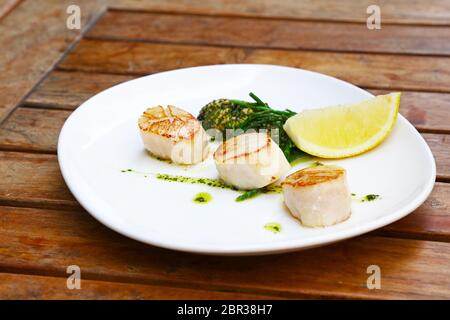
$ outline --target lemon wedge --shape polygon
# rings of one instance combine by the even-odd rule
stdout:
[[[284,129],[298,148],[309,154],[324,158],[342,158],[357,155],[367,151],[379,145],[388,135],[394,126],[398,112],[401,93],[397,92],[385,95],[381,95],[358,103],[333,106],[318,109],[306,110],[288,119],[284,125]]]

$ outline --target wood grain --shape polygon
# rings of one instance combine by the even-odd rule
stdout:
[[[134,78],[133,76],[79,72],[54,71],[39,85],[27,99],[25,103],[30,106],[38,106],[48,108],[59,108],[72,110],[95,94],[114,85]],[[450,94],[446,93],[435,93],[425,92],[403,91],[400,109],[400,113],[406,117],[416,128],[423,131],[444,132],[450,132]],[[390,92],[385,90],[368,89],[374,94],[384,94]]]
[[[446,1],[435,0],[425,1],[393,0],[362,0],[358,1],[348,0],[332,1],[324,0],[286,0],[282,1],[274,0],[221,0],[213,1],[193,0],[189,1],[179,0],[154,0],[150,1],[130,0],[107,0],[110,8],[142,11],[146,10],[153,11],[208,14],[215,15],[220,14],[224,15],[260,17],[271,17],[293,19],[340,21],[355,21],[365,23],[368,16],[366,12],[368,5],[379,5],[382,16],[382,23],[449,25],[450,17],[450,3]]]
[[[166,285],[204,290],[232,290],[244,293],[275,295],[282,297],[297,297],[382,298],[449,298],[450,272],[450,243],[395,239],[369,236],[361,237],[329,246],[301,252],[271,256],[249,257],[218,257],[188,254],[161,249],[139,243],[123,237],[102,226],[87,214],[65,211],[58,211],[23,208],[0,207],[0,227],[0,269],[6,272],[32,272],[39,274],[64,276],[68,265],[79,265],[82,271],[83,279],[128,282],[153,285]],[[373,264],[380,266],[382,274],[382,290],[370,290],[366,288],[367,275],[366,268]]]
[[[175,43],[227,46],[293,49],[304,49],[342,51],[444,55],[450,54],[450,42],[443,39],[450,39],[450,28],[445,27],[387,25],[380,30],[370,31],[365,24],[325,22],[297,21],[221,17],[190,15],[182,15],[110,11],[87,33],[87,37],[97,39],[109,39]]]
[[[16,110],[0,127],[0,149],[6,150],[25,151],[33,151],[55,153],[59,132],[65,120],[70,113],[69,111],[57,110],[48,110],[22,107]],[[437,173],[438,179],[445,181],[450,181],[450,135],[429,133],[424,133],[423,136],[429,145],[435,157],[437,165]]]
[[[63,181],[55,156],[46,154],[31,154],[16,152],[0,152],[0,204],[41,207],[46,208],[79,208],[80,206],[73,197]],[[392,235],[399,234],[406,237],[421,239],[438,240],[450,242],[450,227],[449,218],[450,199],[448,195],[450,191],[450,184],[437,183],[429,199],[412,214],[398,225],[394,224],[385,230],[384,235]]]
[[[1,68],[0,79],[0,124],[7,116],[24,98],[36,84],[55,64],[61,58],[68,47],[76,40],[89,24],[99,13],[99,6],[96,1],[78,0],[74,1],[70,0],[59,1],[55,0],[41,1],[25,0],[2,19],[0,25],[0,47],[5,48],[0,56],[0,64]],[[83,9],[81,24],[82,30],[68,30],[65,23],[67,15],[66,9],[69,4],[79,4]]]
[[[164,250],[127,239],[101,225],[80,208],[63,181],[55,155],[57,137],[63,122],[73,109],[92,95],[108,87],[139,75],[182,67],[219,63],[274,63],[300,67],[326,73],[352,82],[379,94],[387,90],[404,90],[401,112],[420,130],[436,156],[438,180],[450,182],[450,138],[443,133],[450,133],[450,63],[449,29],[441,26],[450,26],[450,3],[446,1],[368,0],[359,1],[344,0],[334,4],[324,0],[287,1],[265,0],[248,1],[154,0],[145,2],[133,0],[106,0],[114,9],[158,11],[154,13],[109,12],[96,28],[64,60],[59,69],[37,86],[37,90],[27,98],[30,91],[56,63],[81,33],[65,29],[65,10],[68,4],[81,4],[84,28],[102,11],[106,1],[24,1],[11,11],[18,1],[0,0],[0,45],[7,49],[0,58],[1,71],[0,82],[0,206],[0,292],[0,298],[94,299],[216,299],[253,299],[279,297],[302,298],[450,298],[450,218],[450,184],[438,182],[428,200],[411,215],[374,233],[330,246],[303,252],[264,257],[208,257]],[[81,265],[84,288],[78,292],[65,289],[66,267],[72,264]],[[366,9],[369,4],[380,4],[382,12],[382,29],[376,32],[365,29]],[[371,264],[380,265],[382,274],[382,290],[368,290],[366,268]],[[16,107],[26,99],[27,106],[40,108]]]
[[[134,299],[132,300],[151,299],[178,300],[195,299],[224,299],[228,300],[241,299],[276,299],[277,297],[262,295],[248,294],[233,292],[222,292],[210,290],[200,290],[181,288],[167,287],[152,285],[145,285],[125,283],[120,283],[104,281],[86,280],[81,279],[81,290],[68,290],[66,284],[67,279],[66,275],[61,278],[56,277],[29,275],[5,273],[0,273],[0,299],[13,300],[21,299],[32,300],[58,300],[62,299],[81,300],[90,299],[99,300]]]
[[[38,151],[45,152],[56,152],[56,147],[59,134],[64,122],[71,112],[60,110],[36,109],[21,107],[14,111],[11,115],[0,127],[0,148],[4,150]]]
[[[450,94],[444,93],[419,92],[409,91],[403,91],[401,98],[400,113],[408,119],[419,131],[426,132],[437,132],[450,133]],[[370,92],[376,95],[389,93],[391,91],[385,90],[381,90],[369,89]]]
[[[442,172],[442,174],[437,173],[437,179],[443,181],[450,182],[450,135],[428,134],[422,134],[428,144],[436,160],[437,172]]]
[[[193,45],[177,45],[116,41],[82,40],[72,53],[71,52],[58,67],[67,70],[77,70],[95,72],[104,72],[139,75],[174,69],[201,65],[233,63],[251,63],[278,64],[307,69],[328,74],[348,81],[360,86],[381,89],[389,89],[450,92],[450,57],[406,56],[398,55],[343,53],[254,49],[215,47],[205,47]]]
[[[0,20],[5,16],[11,12],[21,1],[22,0],[0,0]]]
[[[79,205],[73,197],[63,181],[55,155],[49,155],[14,152],[0,152],[0,204],[6,204],[23,205],[43,207],[79,207]]]
[[[424,239],[436,241],[450,241],[449,230],[450,232],[450,196],[450,183],[436,183],[432,192],[428,199],[416,210],[411,214],[406,217],[375,232],[376,234],[396,237],[420,239]]]
[[[37,87],[25,101],[27,105],[41,106],[47,108],[59,108],[73,110],[93,95],[102,91],[119,83],[133,79],[133,76],[75,72],[70,72],[52,71]]]

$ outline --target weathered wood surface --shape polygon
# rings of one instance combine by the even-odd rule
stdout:
[[[57,108],[73,110],[93,95],[117,84],[134,78],[133,76],[76,72],[52,71],[37,87],[25,101],[26,105],[33,105],[48,108]]]
[[[7,116],[26,96],[64,54],[73,42],[78,38],[81,33],[99,13],[99,7],[95,1],[81,0],[67,0],[61,1],[57,0],[39,1],[24,0],[11,12],[0,21],[0,46],[3,50],[0,56],[0,124]],[[66,9],[69,4],[77,4],[83,7],[82,24],[82,30],[68,30],[65,23],[67,15]]]
[[[56,152],[56,146],[59,133],[64,122],[70,113],[69,111],[61,110],[54,110],[27,108],[22,107],[16,110],[0,127],[0,149],[7,150],[24,151],[28,150],[33,151],[53,153]],[[450,180],[450,135],[429,133],[424,133],[423,136],[429,145],[435,157],[437,165],[437,178],[445,181]]]
[[[16,152],[0,152],[0,204],[8,204],[44,207],[80,207],[77,203],[63,181],[59,167],[55,155],[50,155]]]
[[[5,16],[11,12],[20,2],[22,0],[0,0],[0,20]]]
[[[104,74],[85,72],[76,72],[54,71],[36,88],[26,101],[26,105],[50,108],[59,108],[73,110],[82,103],[95,94],[116,84],[135,78],[136,76],[108,74]],[[427,132],[450,132],[450,94],[446,93],[434,93],[426,92],[404,91],[402,94],[400,112],[419,130]],[[384,94],[390,92],[385,90],[368,89],[374,94]]]
[[[109,11],[86,36],[90,38],[175,43],[181,43],[205,45],[292,49],[305,49],[339,51],[401,53],[437,55],[450,55],[450,42],[443,39],[450,39],[450,28],[446,27],[391,25],[385,25],[379,30],[368,30],[365,23],[345,23],[302,21],[287,21],[272,19],[259,19],[188,15]]]
[[[409,91],[404,91],[401,96],[400,113],[408,119],[419,131],[426,132],[435,132],[450,133],[450,94],[446,93],[419,92]],[[376,95],[389,93],[389,90],[381,90],[369,89],[370,92]]]
[[[93,299],[97,300],[108,299],[131,299],[135,300],[148,299],[166,299],[171,300],[204,299],[237,299],[278,299],[274,296],[250,294],[230,292],[222,292],[210,290],[199,290],[193,289],[151,285],[145,285],[129,283],[121,283],[105,281],[87,280],[81,279],[81,288],[71,290],[67,289],[67,275],[61,275],[61,278],[55,277],[30,275],[7,273],[0,273],[0,296],[2,299],[13,300],[26,298],[31,300],[38,299],[60,300],[63,299]]]
[[[357,1],[351,0],[330,1],[326,0],[287,0],[283,1],[275,0],[252,0],[248,1],[234,0],[223,0],[213,1],[195,0],[191,1],[177,0],[154,0],[150,1],[132,0],[107,0],[110,8],[130,10],[172,12],[184,13],[186,12],[204,14],[261,17],[271,17],[293,19],[340,21],[353,21],[365,23],[368,16],[366,11],[369,5],[380,5],[383,23],[412,24],[450,25],[450,2],[441,0],[420,1],[400,0],[361,0]]]
[[[68,265],[80,265],[84,279],[127,282],[154,285],[167,285],[205,290],[231,290],[244,293],[297,297],[386,298],[449,298],[450,274],[450,243],[395,239],[367,236],[312,250],[273,256],[245,257],[218,257],[198,255],[170,251],[142,244],[123,237],[101,225],[88,215],[83,213],[23,208],[0,207],[0,239],[1,269],[7,272],[27,272],[31,270],[37,274],[64,276]],[[383,280],[381,290],[369,290],[366,286],[368,266],[374,264],[380,266]]]
[[[8,119],[4,123],[0,125],[0,149],[7,150],[36,151],[55,153],[59,134],[64,122],[71,112],[63,110],[33,109],[31,108],[20,107],[14,111]]]
[[[8,49],[0,57],[0,66],[4,67],[0,76],[0,270],[0,298],[96,299],[119,298],[167,298],[171,299],[198,298],[238,299],[279,298],[450,298],[450,183],[450,159],[450,62],[449,51],[450,1],[371,0],[330,2],[323,0],[286,1],[268,0],[242,1],[125,0],[65,1],[28,1],[0,0],[0,45]],[[130,240],[104,227],[85,212],[71,195],[62,178],[55,155],[57,138],[62,124],[72,110],[95,93],[139,75],[183,67],[217,63],[273,63],[305,68],[338,77],[368,89],[375,94],[398,90],[404,91],[400,110],[420,131],[432,150],[437,162],[438,182],[427,201],[404,219],[366,235],[330,246],[307,251],[266,257],[208,257],[164,250]],[[65,29],[65,10],[68,4],[81,4],[84,27],[109,4],[112,9],[125,8],[127,12],[109,11],[99,22],[42,83],[37,83],[54,66],[81,33]],[[365,28],[366,8],[371,4],[382,5],[382,30],[368,32]],[[73,291],[65,289],[67,265],[80,265],[83,276],[83,290]],[[367,290],[367,267],[372,264],[380,265],[382,274],[382,290]]]
[[[450,183],[436,183],[432,192],[427,201],[411,214],[404,218],[394,223],[387,226],[376,232],[378,234],[396,237],[419,239],[424,239],[436,241],[450,241],[449,233],[450,227]]]
[[[0,152],[0,204],[25,206],[26,205],[47,208],[78,208],[79,205],[68,190],[63,180],[57,163],[56,156],[47,154],[29,154],[17,152]],[[404,221],[392,225],[382,232],[392,235],[401,234],[412,238],[423,239],[442,240],[450,242],[450,224],[449,220],[450,210],[450,199],[448,195],[450,191],[450,184],[438,183],[427,201]]]
[[[437,172],[442,172],[442,174],[438,173],[436,178],[443,181],[450,182],[450,135],[446,134],[423,134],[423,136],[430,147],[436,161]]]
[[[343,79],[360,86],[381,89],[390,89],[450,92],[450,57],[441,57],[375,54],[345,53],[310,51],[292,51],[268,49],[256,49],[228,47],[213,47],[209,46],[161,44],[121,41],[89,40],[85,39],[58,65],[60,69],[96,72],[105,72],[141,75],[179,68],[210,64],[247,63],[278,64],[302,68],[323,73]]]

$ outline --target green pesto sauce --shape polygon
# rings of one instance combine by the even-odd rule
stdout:
[[[172,182],[186,183],[191,184],[201,184],[216,188],[227,189],[237,191],[241,191],[233,186],[227,184],[220,179],[202,178],[190,177],[177,175],[163,174],[156,174],[156,178],[162,180]],[[245,191],[239,196],[234,201],[240,202],[249,199],[253,198],[261,194],[276,193],[281,193],[282,191],[281,186],[275,185],[271,185],[258,189],[256,189]]]
[[[133,173],[141,175],[145,177],[146,179],[150,173],[137,171],[132,169],[122,169],[121,172],[124,173]]]
[[[225,183],[222,181],[218,179],[202,178],[191,177],[178,175],[173,175],[167,174],[157,173],[155,178],[162,180],[171,182],[175,182],[191,184],[201,184],[222,189],[239,190],[234,187]]]
[[[264,227],[265,229],[274,233],[278,233],[282,231],[282,228],[280,224],[275,222],[271,222],[264,225]]]
[[[245,191],[240,190],[233,186],[226,183],[219,179],[218,179],[191,177],[179,175],[175,175],[159,173],[155,174],[137,171],[132,169],[124,169],[120,172],[127,173],[133,173],[143,175],[145,178],[149,175],[155,176],[157,179],[166,181],[170,182],[174,182],[190,184],[199,184],[206,185],[210,187],[233,190],[234,191],[242,192],[243,193],[234,200],[240,202],[249,199],[253,198],[261,194],[278,193],[282,192],[281,186],[277,185],[271,185],[258,189],[249,190]]]
[[[196,194],[193,199],[192,199],[194,203],[201,204],[205,204],[209,203],[212,199],[212,197],[209,193],[205,192],[201,192],[197,194]]]
[[[367,202],[374,201],[380,198],[380,195],[374,194],[369,194],[362,197],[360,201],[363,202]]]
[[[381,196],[377,194],[368,194],[362,197],[358,198],[356,194],[355,193],[351,193],[351,196],[358,202],[362,202],[360,203],[366,202],[370,202],[381,199]]]

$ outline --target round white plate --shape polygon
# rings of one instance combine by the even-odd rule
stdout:
[[[115,86],[96,95],[80,106],[67,120],[60,134],[58,145],[58,160],[66,183],[78,201],[98,220],[115,231],[142,242],[170,249],[209,254],[230,255],[265,254],[309,248],[345,239],[379,228],[402,218],[423,203],[431,191],[435,180],[435,163],[431,151],[421,136],[404,117],[399,116],[391,134],[381,145],[369,152],[356,157],[340,160],[320,161],[340,165],[347,170],[350,189],[359,196],[378,193],[382,199],[371,202],[354,202],[350,219],[335,226],[324,228],[307,228],[294,219],[283,205],[282,194],[268,194],[240,203],[233,201],[240,194],[231,190],[217,189],[202,185],[193,185],[158,180],[150,173],[165,173],[196,177],[218,178],[214,163],[210,160],[192,167],[175,166],[152,158],[144,151],[137,125],[137,118],[149,106],[173,104],[197,115],[203,105],[220,97],[251,100],[247,94],[252,91],[274,108],[298,111],[305,109],[358,101],[373,95],[349,83],[324,75],[300,69],[268,65],[245,65],[217,65],[183,69],[147,76]],[[213,199],[210,203],[198,205],[191,200],[197,192],[209,192]],[[274,234],[263,227],[270,222],[281,223],[282,231]],[[124,169],[133,169],[150,175],[120,171]],[[290,171],[295,171],[307,165],[307,161],[298,165]]]

